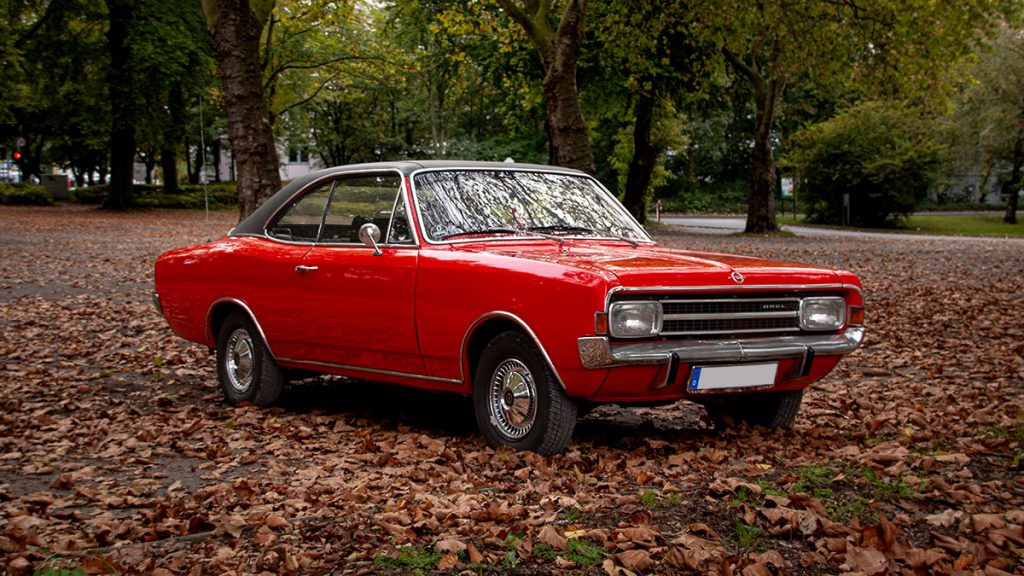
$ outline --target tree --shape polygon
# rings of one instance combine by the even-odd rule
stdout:
[[[274,8],[275,0],[201,0],[219,64],[221,84],[228,121],[228,134],[236,167],[240,220],[250,215],[254,210],[281,187],[279,164],[273,131],[263,88],[260,64],[260,38]]]
[[[1000,175],[1002,193],[1008,198],[1003,222],[1015,224],[1020,190],[1024,185],[1024,30],[1005,25],[992,40],[979,48],[976,61],[968,71],[968,78],[955,101],[955,109],[951,117],[951,139],[959,149],[956,158],[969,167],[986,166],[986,176],[994,172]]]
[[[599,90],[600,98],[612,98],[628,107],[627,115],[615,109],[614,117],[633,119],[628,129],[630,155],[626,162],[624,182],[622,186],[624,205],[641,223],[645,222],[647,198],[660,157],[669,147],[682,148],[681,114],[675,104],[699,100],[708,89],[707,55],[690,31],[687,16],[688,0],[675,0],[652,4],[621,0],[602,4],[595,10],[594,21],[600,49],[598,56],[603,74],[614,78],[620,96],[616,98],[603,89]],[[621,137],[617,136],[617,150],[623,149]]]
[[[577,65],[583,40],[586,0],[566,0],[556,28],[552,29],[551,12],[554,3],[550,0],[525,0],[522,4],[509,0],[496,0],[502,9],[523,29],[538,53],[544,73],[543,84],[547,114],[546,128],[549,136],[549,156],[551,164],[578,169],[594,174],[595,168],[588,127],[583,115],[576,80]]]
[[[775,146],[778,135],[775,130],[787,87],[803,78],[817,83],[849,86],[854,90],[890,98],[926,95],[945,71],[935,63],[951,63],[968,51],[977,33],[991,27],[992,18],[1020,8],[1000,0],[975,0],[953,3],[912,0],[897,3],[890,0],[866,0],[859,2],[819,2],[811,0],[767,0],[753,4],[738,0],[696,0],[694,23],[708,41],[716,44],[729,68],[751,87],[755,120],[752,151],[753,160],[746,231],[765,232],[776,229],[775,218],[776,172]]]
[[[946,149],[933,138],[933,123],[930,118],[922,118],[919,111],[893,104],[866,102],[845,111],[830,120],[812,126],[794,137],[794,149],[787,159],[796,167],[800,185],[800,196],[809,222],[841,224],[845,221],[845,196],[849,201],[849,223],[855,226],[884,227],[894,226],[911,213],[938,177],[939,169],[946,162]]]

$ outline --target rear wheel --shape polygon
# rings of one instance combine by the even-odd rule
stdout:
[[[565,394],[546,362],[532,342],[519,332],[508,331],[496,336],[482,352],[474,376],[473,398],[477,423],[488,444],[492,446],[508,446],[518,450],[530,450],[543,455],[552,455],[563,451],[569,443],[577,419],[577,404]]]
[[[221,388],[226,400],[233,405],[248,401],[259,406],[270,406],[277,400],[286,381],[285,372],[275,364],[265,344],[248,316],[241,312],[236,311],[229,315],[219,330],[217,344],[217,370]]]
[[[789,390],[791,391],[773,392],[747,395],[706,404],[705,408],[717,427],[729,427],[745,423],[756,426],[763,426],[773,430],[779,428],[788,428],[793,423],[801,405],[803,390]]]

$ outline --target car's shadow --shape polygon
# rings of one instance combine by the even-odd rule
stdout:
[[[468,439],[483,444],[475,420],[472,400],[467,397],[341,377],[314,377],[297,382],[286,388],[277,404],[284,411],[301,414],[320,414],[343,417],[355,425],[375,427],[384,430],[422,433],[431,436],[445,436]],[[679,402],[668,406],[653,408],[630,408],[612,405],[598,407],[578,420],[572,444],[612,448],[626,448],[652,442],[686,443],[698,442],[713,432],[705,421],[703,408],[689,402]]]

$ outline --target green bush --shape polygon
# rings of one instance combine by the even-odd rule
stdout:
[[[749,184],[745,181],[731,181],[707,184],[687,185],[678,190],[674,195],[660,198],[663,212],[712,213],[746,213],[749,191]],[[653,210],[653,203],[648,207]]]
[[[0,182],[0,204],[11,205],[29,205],[46,206],[54,204],[53,200],[43,186],[30,183],[20,183],[16,184]]]
[[[786,164],[796,168],[798,176],[798,195],[809,222],[839,224],[843,221],[843,194],[850,194],[850,224],[855,226],[890,227],[899,225],[924,198],[930,185],[936,181],[946,153],[946,149],[929,136],[926,121],[911,109],[888,104],[866,103],[850,109],[827,121],[812,126],[795,137],[793,150],[786,158]]]
[[[190,209],[205,208],[204,185],[182,185],[178,192],[173,194],[165,194],[162,186],[157,185],[135,184],[134,189],[135,206],[149,208],[186,208]],[[237,206],[236,185],[232,182],[222,182],[205,185],[209,196],[209,205],[211,209],[229,208]],[[78,188],[73,191],[73,198],[78,202],[84,204],[106,204],[109,194],[109,185],[96,185],[94,186]]]

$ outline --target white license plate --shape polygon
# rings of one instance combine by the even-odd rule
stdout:
[[[690,391],[695,392],[739,388],[749,388],[769,386],[774,384],[778,366],[777,362],[769,363],[733,365],[725,366],[697,366],[692,369],[688,387]]]

